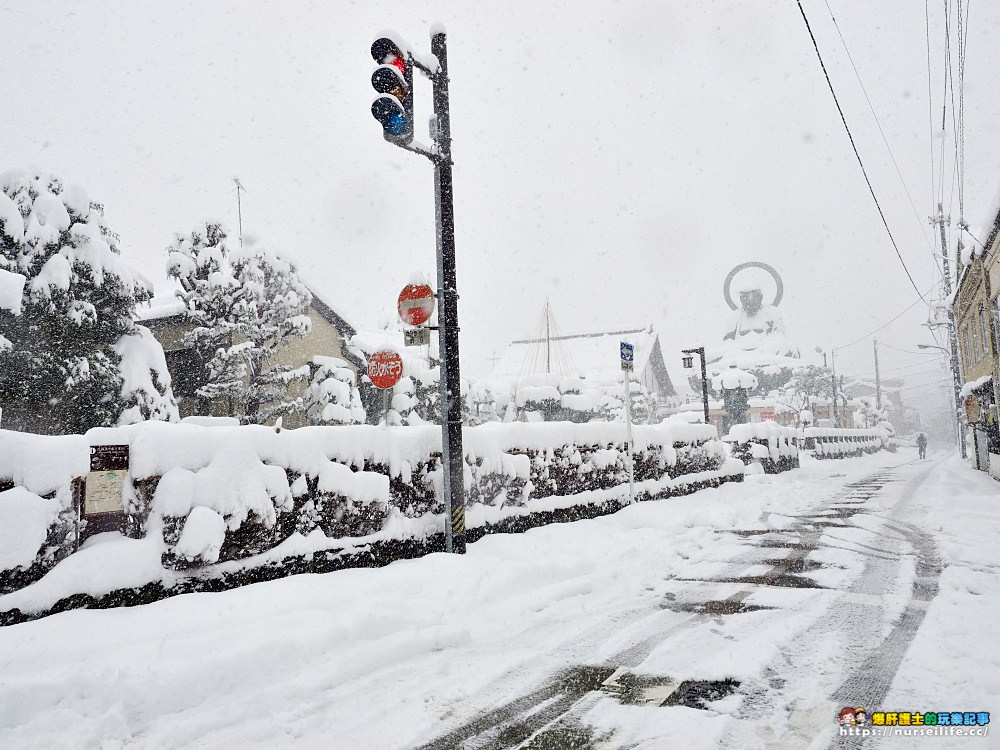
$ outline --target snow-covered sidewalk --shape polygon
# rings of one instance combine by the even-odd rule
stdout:
[[[635,505],[612,516],[482,539],[463,557],[437,554],[376,569],[301,576],[216,594],[192,594],[133,609],[70,612],[0,630],[0,747],[35,748],[413,748],[537,686],[571,666],[605,663],[647,639],[676,634],[668,651],[652,649],[632,667],[669,668],[676,677],[751,679],[782,653],[787,643],[821,617],[833,592],[822,589],[759,589],[747,602],[772,607],[724,618],[694,617],[665,606],[691,579],[719,587],[715,599],[723,599],[736,584],[703,582],[748,556],[746,538],[729,532],[787,528],[846,484],[889,465],[909,476],[919,472],[912,450],[840,461],[803,460],[803,469],[666,500]],[[988,639],[999,614],[1000,556],[994,543],[1000,522],[1000,486],[952,459],[936,466],[922,493],[904,506],[908,521],[936,534],[945,564],[940,588],[882,709],[990,710],[1000,695],[1000,652]],[[764,748],[759,729],[778,720],[773,716],[743,717],[738,692],[706,709],[622,705],[604,698],[583,718],[615,747],[716,747],[720,738],[735,736]],[[855,529],[839,529],[843,550],[828,544],[824,584],[839,589],[861,573],[849,552],[870,533],[865,515]],[[830,715],[827,741],[834,739],[835,721]]]

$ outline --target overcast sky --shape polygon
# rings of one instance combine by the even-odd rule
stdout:
[[[84,186],[105,211],[128,259],[160,287],[166,286],[164,249],[174,232],[188,231],[200,218],[219,217],[236,227],[235,175],[242,179],[244,233],[293,258],[317,292],[359,329],[384,320],[413,270],[434,271],[432,168],[427,160],[389,145],[370,114],[370,42],[389,28],[426,53],[430,24],[442,22],[448,32],[463,375],[486,374],[492,352],[533,332],[547,297],[563,331],[654,324],[675,382],[682,379],[679,349],[719,343],[729,316],[721,288],[728,269],[749,259],[772,264],[785,279],[784,314],[789,335],[814,362],[814,347],[837,348],[869,333],[917,301],[868,192],[796,3],[730,2],[365,2],[0,2],[3,114],[0,122],[3,168],[38,166]],[[914,0],[805,0],[804,6],[899,250],[922,293],[936,282],[931,247],[939,248],[925,219],[933,211],[931,118],[940,130],[945,36],[943,6],[930,8],[930,104],[925,4]],[[969,9],[966,98],[965,216],[975,234],[989,222],[1000,178],[999,50],[995,42],[1000,10],[995,2],[974,2]],[[877,335],[885,344],[908,350],[929,339],[922,303]],[[933,136],[936,159],[945,144],[945,211],[958,219],[958,190],[952,184],[954,134],[949,100],[947,137]],[[831,7],[903,175],[898,176],[831,19]],[[838,352],[838,370],[872,371],[870,339]],[[421,130],[430,111],[430,85],[418,79],[415,105]],[[901,367],[926,358],[884,350],[883,367]]]

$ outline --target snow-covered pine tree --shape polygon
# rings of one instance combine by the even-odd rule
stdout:
[[[275,351],[291,338],[306,335],[312,324],[307,313],[313,297],[292,266],[267,249],[248,244],[243,248],[229,238],[219,222],[207,222],[198,226],[188,235],[176,235],[168,247],[167,273],[181,284],[179,295],[185,302],[185,318],[195,326],[185,337],[185,343],[195,348],[205,365],[205,381],[196,393],[207,400],[226,398],[233,404],[232,415],[241,417],[246,423],[266,423],[281,415],[303,409],[302,399],[288,400],[288,386],[291,381],[309,374],[303,369],[296,370],[273,362]]]
[[[146,329],[133,323],[136,304],[152,296],[149,283],[131,271],[121,256],[117,237],[105,224],[102,205],[91,203],[83,189],[65,184],[54,176],[35,171],[13,170],[0,174],[0,269],[26,276],[20,313],[0,308],[0,326],[7,344],[0,348],[0,405],[4,410],[4,427],[42,433],[80,433],[96,426],[109,426],[146,419],[178,419],[162,348]]]
[[[320,425],[365,424],[366,413],[362,403],[359,390],[355,383],[356,375],[346,362],[338,358],[323,356],[315,356],[312,361],[313,372],[310,383],[303,397],[306,416],[310,425]]]

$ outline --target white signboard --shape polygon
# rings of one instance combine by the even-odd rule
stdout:
[[[129,445],[100,445],[91,447],[90,471],[86,479],[84,508],[83,512],[84,516],[124,512],[123,489],[129,466]]]

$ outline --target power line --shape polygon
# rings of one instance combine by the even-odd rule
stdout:
[[[917,287],[902,257],[877,198],[857,148],[852,134],[850,130],[818,47],[818,44],[807,18],[801,0],[796,0],[818,57],[820,64],[846,131],[870,192],[894,249],[912,286],[923,301],[923,296]]]
[[[872,336],[890,325],[918,304],[923,301],[923,297],[937,286],[937,281],[935,284],[916,301],[901,312],[882,325],[871,332],[847,344],[832,349],[832,351],[838,351],[854,345]]]
[[[843,46],[876,124],[878,128],[907,198],[910,204],[917,222],[921,229],[921,233],[933,253],[931,242],[926,233],[926,223],[921,218],[907,187],[891,148],[860,75],[838,23],[829,4],[828,0],[824,0]]]
[[[884,343],[880,344],[886,348],[895,350],[903,353],[920,355],[925,353],[921,351],[916,351],[901,349]]]
[[[925,26],[927,58],[928,102],[929,119],[931,182],[931,204],[934,205],[935,201],[935,173],[934,146],[934,126],[931,63],[929,20],[929,0],[925,0]]]
[[[917,388],[926,388],[936,386],[946,386],[952,382],[950,378],[931,381],[925,383],[900,387],[897,391],[902,391]]]

